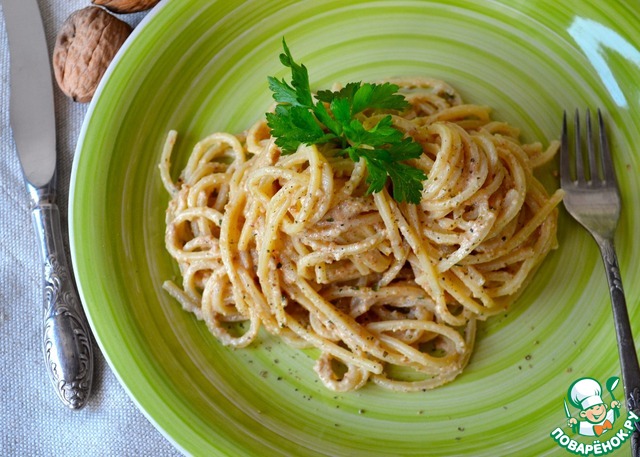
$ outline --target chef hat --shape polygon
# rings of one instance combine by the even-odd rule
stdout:
[[[573,404],[583,410],[585,410],[594,405],[602,404],[603,402],[601,397],[602,389],[601,385],[594,379],[590,378],[582,378],[575,382],[574,382],[570,389],[570,397]]]

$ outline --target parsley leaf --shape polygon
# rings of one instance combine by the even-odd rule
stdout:
[[[405,100],[404,96],[397,94],[399,88],[397,85],[389,83],[377,84],[365,83],[355,93],[353,97],[353,103],[352,114],[356,114],[369,108],[376,109],[387,109],[402,110],[408,107],[409,103]]]
[[[288,84],[283,80],[282,81],[270,76],[268,78],[269,89],[273,92],[273,99],[281,103],[284,103],[294,105],[298,105],[297,94],[296,90]]]
[[[361,86],[361,82],[351,82],[344,87],[338,91],[322,90],[316,92],[316,98],[320,101],[327,103],[331,103],[335,98],[339,98],[348,100],[352,100],[355,93]]]
[[[293,90],[295,91],[295,100],[294,105],[297,104],[309,107],[313,106],[313,102],[309,84],[308,72],[305,66],[297,64],[294,60],[284,39],[283,40],[283,47],[284,53],[280,54],[280,62],[286,67],[291,68],[292,77],[291,86],[288,85],[284,80],[280,81],[275,80],[274,82],[279,82],[278,86],[286,88],[286,92],[289,93]],[[277,94],[274,91],[274,99],[279,102],[291,102],[286,100],[281,100],[276,97]]]
[[[295,152],[301,144],[321,144],[327,142],[336,137],[335,135],[326,133],[318,123],[316,119],[313,115],[307,108],[299,106],[291,106],[277,105],[274,113],[266,113],[267,120],[273,136],[276,137],[276,145],[280,146],[285,154]]]
[[[392,183],[392,194],[395,201],[417,203],[421,200],[422,183],[428,176],[421,170],[399,161],[399,158],[407,159],[420,157],[422,150],[420,145],[407,138],[400,142],[380,149],[352,148],[346,150],[354,162],[361,158],[366,161],[368,172],[366,183],[370,185],[366,193],[379,192],[384,188],[388,175]]]
[[[399,202],[419,203],[426,175],[423,171],[402,161],[420,157],[423,148],[410,137],[405,138],[403,133],[394,127],[392,116],[388,114],[380,118],[376,124],[368,128],[362,123],[360,113],[392,110],[401,111],[410,106],[403,96],[398,93],[399,87],[391,83],[376,84],[372,83],[352,82],[337,91],[323,90],[312,95],[306,66],[295,62],[286,43],[283,38],[283,53],[279,54],[281,63],[291,70],[291,83],[270,76],[267,83],[277,104],[274,113],[266,113],[267,123],[283,154],[292,154],[301,144],[321,144],[330,143],[356,162],[363,160],[367,168],[367,193],[381,192],[390,180],[393,198]]]
[[[353,119],[350,122],[344,133],[351,143],[357,145],[365,144],[371,146],[381,146],[385,144],[393,144],[402,141],[403,133],[392,126],[392,120],[391,116],[385,116],[373,127],[368,130],[364,127],[360,121]]]
[[[410,166],[401,162],[396,161],[387,165],[387,173],[391,179],[392,185],[393,198],[397,201],[402,202],[404,201],[409,202],[419,203],[422,195],[422,183],[426,178],[425,174],[422,170]]]

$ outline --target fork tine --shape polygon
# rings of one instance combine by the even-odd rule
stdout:
[[[592,131],[591,114],[589,108],[586,111],[586,128],[587,148],[587,152],[589,163],[589,179],[591,182],[600,181],[600,175],[596,157],[597,153],[594,141],[594,137]],[[601,156],[604,154],[601,147]],[[600,133],[602,133],[602,129],[600,129]]]
[[[599,108],[598,110],[599,135],[601,154],[601,159],[604,181],[612,184],[617,187],[616,177],[607,137],[603,117]]]
[[[574,126],[575,148],[575,162],[576,180],[578,183],[582,183],[586,182],[584,170],[582,147],[580,118],[578,109],[576,109],[575,114]]]
[[[565,110],[563,116],[561,138],[560,165],[561,182],[561,186],[566,186],[572,181],[570,169],[570,158],[569,143],[567,125],[567,115]]]

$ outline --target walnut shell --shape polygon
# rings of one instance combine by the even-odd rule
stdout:
[[[157,4],[160,0],[92,0],[92,4],[102,6],[115,13],[120,13],[124,14],[129,13],[133,13],[143,11],[150,9]]]
[[[75,101],[84,103],[90,101],[103,75],[113,58],[132,30],[131,26],[99,7],[89,6],[71,14],[63,25],[56,39],[52,60],[55,78],[61,90]]]

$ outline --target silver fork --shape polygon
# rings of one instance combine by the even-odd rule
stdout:
[[[583,141],[578,109],[576,110],[574,124],[573,155],[568,132],[566,111],[563,117],[560,162],[561,188],[565,191],[564,204],[568,212],[592,235],[599,247],[605,267],[610,293],[627,409],[640,417],[640,369],[630,325],[618,262],[613,240],[621,210],[621,201],[602,114],[598,109],[598,135],[593,134],[590,111],[586,111],[586,137]],[[637,429],[631,438],[632,455],[638,456],[640,451],[640,436]],[[582,142],[586,143],[587,161],[584,158]]]

